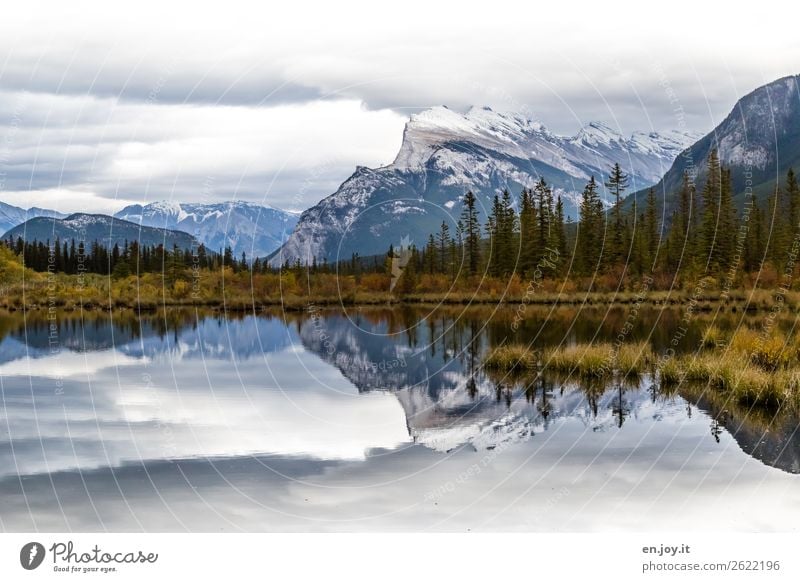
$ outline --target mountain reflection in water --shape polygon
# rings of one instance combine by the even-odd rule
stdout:
[[[508,317],[483,308],[425,310],[400,308],[241,316],[173,310],[139,318],[129,312],[59,316],[55,328],[39,313],[0,316],[0,367],[5,421],[0,439],[0,522],[5,529],[93,529],[100,523],[111,529],[330,529],[356,529],[353,524],[393,529],[459,528],[462,504],[479,524],[493,519],[495,529],[592,529],[601,525],[589,515],[563,514],[566,508],[581,507],[604,486],[637,502],[657,502],[639,491],[652,478],[661,479],[658,500],[687,487],[698,497],[714,486],[730,490],[734,482],[793,492],[800,467],[800,443],[796,418],[747,410],[700,386],[664,390],[649,376],[600,384],[568,377],[489,374],[479,365],[485,352],[509,337]],[[527,319],[513,340],[543,346],[611,338],[625,319],[625,310],[596,312],[561,309]],[[529,488],[545,487],[561,508],[556,523],[543,523],[540,512],[515,519],[502,508],[473,500],[514,485],[521,476]],[[658,351],[668,344],[681,315],[665,311],[641,316],[631,332],[631,340],[647,339]],[[430,523],[406,507],[453,505],[452,512]],[[366,489],[372,494],[362,513],[335,512],[329,504],[344,507]],[[298,506],[295,488],[302,490],[327,508]],[[195,495],[216,517],[193,515],[191,498]],[[799,499],[773,493],[773,501],[797,509]],[[691,327],[686,335],[687,350],[700,339],[700,327]],[[518,508],[527,493],[515,491],[507,500]],[[254,522],[247,506],[267,512]],[[624,474],[627,489],[612,484]],[[661,527],[674,518],[666,512]]]

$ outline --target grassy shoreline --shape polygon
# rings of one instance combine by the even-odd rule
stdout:
[[[795,338],[778,337],[762,338],[752,330],[742,329],[735,332],[727,339],[724,347],[704,344],[695,352],[677,355],[656,353],[644,342],[617,345],[609,343],[579,344],[535,350],[525,345],[507,344],[491,350],[482,362],[489,371],[523,374],[538,374],[548,371],[571,375],[580,378],[606,379],[621,378],[650,374],[661,386],[704,385],[731,396],[741,403],[771,409],[785,407],[796,409],[800,404],[800,342]]]
[[[422,275],[412,291],[400,292],[400,286],[392,290],[392,277],[385,273],[367,273],[360,275],[339,275],[335,273],[312,273],[295,269],[272,273],[253,273],[230,268],[177,270],[113,276],[85,273],[77,275],[58,272],[37,272],[25,267],[9,250],[0,248],[0,309],[100,309],[129,308],[147,311],[167,307],[200,307],[242,310],[277,307],[287,310],[302,310],[312,306],[352,306],[436,304],[453,305],[504,305],[523,313],[528,306],[690,306],[694,311],[737,310],[755,311],[773,308],[779,301],[787,312],[800,310],[800,291],[777,286],[777,280],[745,278],[732,288],[709,276],[698,280],[637,278],[627,275],[613,276],[609,273],[598,278],[560,278],[524,281],[517,275],[506,278],[472,276],[452,280],[442,275]]]
[[[54,288],[32,285],[23,292],[21,288],[7,288],[0,290],[0,307],[11,311],[56,308],[67,310],[108,310],[123,308],[150,311],[166,307],[197,307],[251,311],[255,309],[280,307],[288,311],[306,310],[310,307],[433,305],[465,306],[470,305],[494,305],[523,310],[527,307],[629,306],[644,305],[655,307],[690,306],[695,312],[728,311],[760,311],[772,309],[776,304],[775,293],[767,290],[738,290],[724,296],[712,293],[698,295],[689,290],[655,291],[642,295],[627,291],[615,292],[593,292],[543,293],[534,297],[488,293],[422,293],[399,296],[386,292],[350,292],[345,295],[260,292],[251,294],[238,289],[234,292],[221,291],[217,296],[211,296],[207,293],[197,296],[176,294],[167,288],[158,293],[149,283],[140,291],[128,281],[123,289],[107,280],[94,281],[82,286],[58,285]],[[783,293],[784,311],[790,313],[800,312],[800,292]]]

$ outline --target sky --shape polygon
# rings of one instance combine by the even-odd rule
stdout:
[[[622,133],[679,129],[706,133],[723,119],[741,95],[782,76],[800,73],[800,36],[781,2],[727,3],[721,11],[711,3],[676,1],[667,3],[601,2],[519,3],[510,1],[439,3],[412,0],[391,4],[343,2],[244,3],[234,0],[216,4],[144,2],[122,4],[105,2],[28,2],[5,8],[0,24],[0,201],[27,208],[35,206],[71,211],[113,212],[128,204],[161,200],[209,202],[239,199],[300,211],[330,194],[360,165],[374,167],[390,163],[401,145],[403,128],[410,114],[439,104],[463,111],[472,105],[486,105],[539,120],[556,133],[572,135],[590,121],[601,121]]]

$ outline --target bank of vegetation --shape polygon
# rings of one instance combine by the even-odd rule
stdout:
[[[603,185],[591,177],[583,191],[578,222],[565,219],[563,202],[543,179],[522,191],[516,201],[509,191],[497,196],[484,221],[471,191],[465,194],[462,213],[453,230],[444,222],[422,247],[389,248],[385,254],[368,257],[353,256],[335,265],[315,260],[311,265],[285,264],[278,268],[262,258],[234,257],[229,248],[219,250],[142,247],[133,242],[108,249],[96,242],[6,240],[0,246],[0,306],[16,309],[24,307],[134,307],[146,309],[170,305],[215,305],[238,309],[277,305],[296,310],[312,304],[368,304],[409,302],[559,304],[690,304],[705,310],[721,304],[736,309],[769,309],[778,301],[791,310],[798,303],[797,255],[800,250],[800,189],[794,172],[790,170],[765,205],[745,195],[745,206],[736,210],[730,171],[721,166],[713,150],[708,160],[703,188],[698,191],[687,174],[678,192],[672,194],[667,208],[651,190],[644,201],[624,202],[629,179],[617,164]],[[617,202],[607,210],[601,198],[601,187]]]
[[[525,375],[533,375],[549,372],[561,373],[579,379],[621,379],[648,374],[661,385],[667,387],[679,385],[703,385],[720,392],[740,403],[770,408],[796,408],[800,403],[800,338],[772,329],[767,331],[742,327],[732,332],[725,332],[713,326],[707,330],[698,349],[685,353],[657,353],[645,342],[615,344],[607,343],[566,345],[538,350],[527,345],[507,344],[491,350],[486,356],[483,363],[488,370]]]

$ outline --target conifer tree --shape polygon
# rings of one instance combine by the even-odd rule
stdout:
[[[721,168],[720,175],[720,194],[718,226],[718,246],[716,250],[716,262],[721,270],[727,270],[732,267],[735,259],[739,232],[736,226],[736,215],[732,195],[732,176],[729,168]]]
[[[438,267],[440,273],[447,273],[447,265],[449,258],[450,237],[449,232],[449,228],[445,221],[442,221],[438,235],[438,241],[437,239],[439,260],[440,262]]]
[[[554,235],[555,241],[554,246],[559,253],[559,257],[563,262],[563,257],[565,257],[567,245],[565,227],[564,208],[561,196],[558,196],[556,206],[554,224]]]
[[[792,240],[797,236],[800,225],[800,186],[792,167],[788,169],[786,181],[786,194],[788,201],[789,209],[788,213],[789,227],[789,235]]]
[[[534,196],[537,207],[537,236],[536,240],[537,254],[537,260],[547,253],[545,249],[551,241],[551,224],[553,212],[553,199],[552,190],[542,177],[534,186]]]
[[[695,230],[693,226],[695,222],[695,193],[688,172],[684,172],[678,196],[678,208],[673,218],[669,238],[672,254],[678,260],[670,264],[673,269],[677,269],[678,265],[692,265],[695,246],[694,242]]]
[[[485,229],[488,240],[487,267],[487,272],[492,276],[496,276],[500,275],[499,260],[500,253],[499,248],[499,231],[502,220],[502,210],[499,196],[495,195],[493,199],[492,207],[485,225]]]
[[[601,255],[603,232],[603,216],[602,203],[599,196],[597,184],[593,175],[583,191],[580,209],[580,219],[578,229],[579,235],[577,248],[579,267],[584,274],[590,274],[598,268]]]
[[[702,191],[702,219],[699,246],[699,258],[705,265],[706,271],[713,269],[715,261],[715,251],[720,205],[721,179],[720,163],[716,149],[712,149],[708,157],[706,182]]]
[[[659,241],[659,228],[656,204],[655,189],[651,187],[648,191],[647,200],[643,224],[644,230],[644,251],[645,267],[650,270],[654,269],[657,256]]]
[[[500,276],[510,275],[514,269],[517,256],[514,246],[514,242],[517,230],[517,219],[509,191],[505,190],[500,201],[498,221],[498,272]]]
[[[531,273],[535,267],[537,259],[537,250],[535,246],[535,238],[537,217],[536,216],[536,209],[532,189],[523,188],[520,198],[520,214],[519,218],[520,240],[520,264],[519,271],[524,274]]]
[[[469,190],[464,198],[462,216],[462,221],[465,252],[467,261],[468,272],[471,276],[477,274],[480,261],[480,227],[476,205],[476,196]]]
[[[429,274],[434,274],[436,270],[438,261],[437,258],[437,245],[433,234],[430,234],[428,240],[427,245],[424,250],[424,259],[425,271]]]
[[[608,180],[605,185],[612,195],[614,199],[612,229],[611,238],[607,255],[610,261],[615,262],[620,260],[624,254],[624,237],[622,219],[622,196],[628,185],[628,176],[621,169],[619,163],[615,163],[611,170]]]

